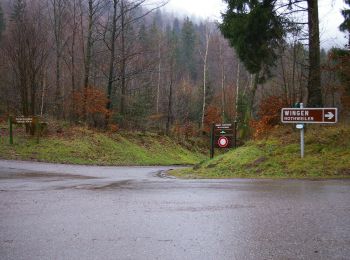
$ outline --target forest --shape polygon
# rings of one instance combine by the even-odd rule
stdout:
[[[341,121],[350,121],[350,63],[349,46],[339,49],[320,50],[319,42],[309,35],[315,36],[315,18],[310,18],[313,0],[281,2],[279,6],[271,6],[277,1],[231,1],[222,21],[200,20],[165,12],[161,8],[166,2],[153,2],[142,0],[3,0],[0,4],[0,115],[3,119],[9,115],[39,116],[46,119],[52,118],[114,131],[120,129],[150,131],[167,134],[198,135],[208,132],[212,122],[238,122],[240,137],[245,138],[265,131],[279,123],[279,112],[282,107],[291,107],[300,101],[310,106],[339,107]],[[343,10],[344,23],[339,26],[342,31],[349,32],[349,10]],[[290,11],[290,16],[296,12],[305,12],[309,14],[300,15],[297,22],[289,18],[286,10]]]

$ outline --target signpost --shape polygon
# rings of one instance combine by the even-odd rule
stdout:
[[[34,128],[37,135],[37,143],[39,143],[40,129],[39,117],[31,116],[32,117],[17,116],[14,118],[13,119],[10,115],[8,120],[9,124],[9,129],[10,141],[9,139],[10,144],[13,144],[13,124],[31,124]]]
[[[214,158],[214,148],[229,148],[236,147],[236,124],[212,124],[211,133],[211,141],[210,158]]]
[[[300,108],[282,108],[281,113],[281,123],[295,123],[297,128],[300,129],[300,138],[301,154],[301,158],[305,157],[304,156],[304,124],[309,123],[333,124],[337,123],[338,117],[338,112],[337,108],[303,108],[303,103],[300,103]]]

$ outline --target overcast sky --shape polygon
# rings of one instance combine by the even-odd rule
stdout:
[[[329,48],[333,46],[338,47],[343,47],[346,42],[345,35],[338,30],[339,25],[343,20],[340,10],[345,7],[344,0],[319,0],[319,9],[320,27],[321,43],[322,47]],[[169,11],[172,11],[191,16],[195,16],[203,18],[209,18],[213,20],[217,20],[221,17],[220,13],[224,11],[226,4],[224,4],[222,0],[170,0],[169,4],[164,8]]]

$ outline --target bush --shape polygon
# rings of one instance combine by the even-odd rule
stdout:
[[[250,121],[250,125],[254,130],[253,138],[258,138],[263,136],[267,134],[272,128],[280,123],[280,112],[282,108],[287,106],[286,102],[281,99],[280,97],[274,96],[270,96],[261,102],[258,113],[258,120],[252,120]]]

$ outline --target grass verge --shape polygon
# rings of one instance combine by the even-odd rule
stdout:
[[[77,127],[62,135],[53,135],[41,138],[38,145],[34,139],[18,134],[15,135],[13,146],[9,144],[8,136],[0,135],[0,158],[5,159],[28,160],[61,163],[96,165],[159,165],[194,164],[205,158],[198,146],[194,145],[189,149],[176,140],[162,135],[135,132],[131,133],[106,133],[93,131],[82,127]]]
[[[213,159],[204,161],[191,168],[179,169],[169,172],[172,175],[182,178],[309,178],[313,179],[322,178],[350,178],[350,127],[345,125],[335,126],[328,126],[317,125],[313,126],[309,126],[305,135],[305,157],[300,159],[299,132],[285,126],[276,128],[266,139],[255,141],[251,141],[244,146],[231,151],[223,155],[219,155]]]

